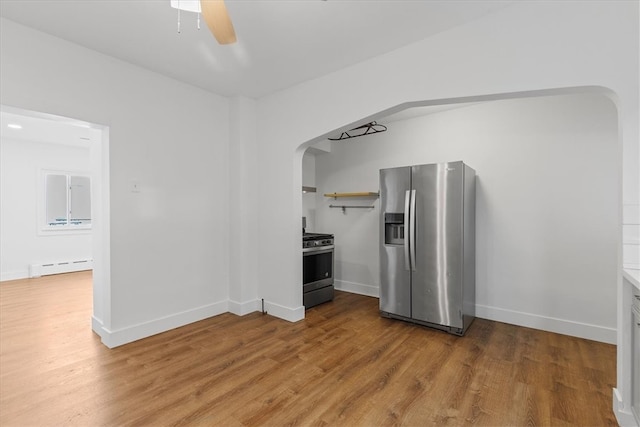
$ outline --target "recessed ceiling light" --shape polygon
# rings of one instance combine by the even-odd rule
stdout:
[[[22,129],[22,126],[19,124],[11,123],[6,126],[12,129]]]

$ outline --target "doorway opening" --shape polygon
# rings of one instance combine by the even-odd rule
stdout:
[[[332,143],[329,151],[302,162],[302,185],[316,187],[312,208],[306,208],[304,194],[302,211],[313,211],[316,229],[335,235],[335,289],[374,296],[379,292],[379,248],[380,216],[379,200],[350,199],[346,205],[363,205],[358,209],[331,209],[331,205],[343,204],[323,195],[338,192],[377,192],[379,183],[378,169],[452,161],[464,161],[477,171],[477,305],[480,317],[607,342],[615,342],[616,290],[621,228],[621,148],[616,101],[606,89],[575,88],[571,89],[452,100],[443,107],[428,102],[405,104],[362,119],[366,122],[376,121],[389,127],[387,132]],[[341,133],[344,129],[337,129],[300,147],[313,151],[315,143]],[[308,163],[313,169],[313,180],[305,180]],[[345,129],[357,127],[361,122],[355,122]]]
[[[1,138],[3,156],[2,203],[2,245],[1,280],[13,280],[52,274],[93,269],[92,304],[92,329],[101,336],[104,326],[109,324],[110,281],[109,276],[109,177],[108,158],[109,130],[107,126],[76,119],[8,106],[0,105],[2,129]],[[54,219],[47,222],[56,195],[52,184],[62,176],[70,187],[58,195],[60,212]],[[81,220],[75,218],[80,211]]]

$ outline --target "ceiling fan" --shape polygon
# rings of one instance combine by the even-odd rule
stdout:
[[[180,10],[198,13],[198,30],[200,27],[200,13],[204,18],[205,22],[216,39],[221,44],[231,44],[237,41],[234,28],[227,11],[225,4],[223,0],[171,0],[171,7],[178,9],[178,32],[180,32]]]

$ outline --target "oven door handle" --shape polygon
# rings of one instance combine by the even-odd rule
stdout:
[[[306,255],[318,253],[327,253],[333,251],[335,246],[333,245],[328,245],[326,246],[317,247],[303,248],[302,251],[304,255]]]

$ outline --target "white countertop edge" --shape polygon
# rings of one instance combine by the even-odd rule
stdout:
[[[634,269],[623,268],[623,277],[628,281],[634,286],[639,289],[640,289],[640,270]]]

